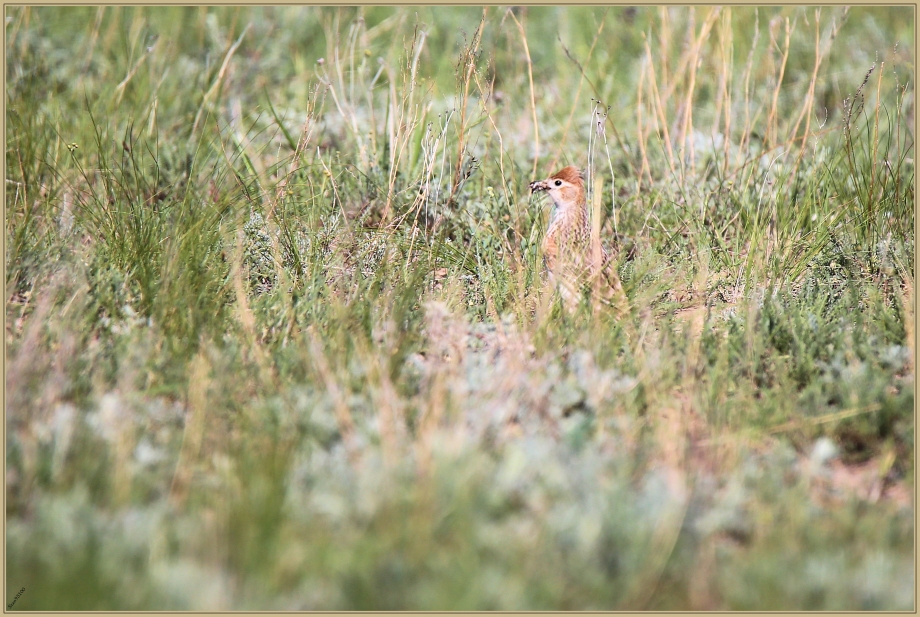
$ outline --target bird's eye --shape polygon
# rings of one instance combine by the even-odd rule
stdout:
[[[556,180],[554,184],[558,187],[559,186],[563,185],[562,184],[561,180]]]

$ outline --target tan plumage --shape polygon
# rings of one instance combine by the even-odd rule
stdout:
[[[543,243],[544,262],[549,274],[550,281],[557,287],[569,306],[574,307],[585,288],[597,290],[599,298],[607,304],[614,304],[621,312],[625,310],[625,298],[612,256],[601,245],[599,255],[592,260],[589,218],[583,176],[577,168],[569,165],[547,179],[530,182],[531,192],[546,191],[554,203],[553,212]]]

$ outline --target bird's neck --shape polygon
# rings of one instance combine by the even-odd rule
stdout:
[[[585,199],[582,197],[575,200],[560,202],[554,202],[552,220],[558,219],[560,223],[564,221],[571,225],[588,226],[588,213]]]

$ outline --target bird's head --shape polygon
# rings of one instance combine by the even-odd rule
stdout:
[[[534,181],[530,183],[531,192],[546,191],[553,201],[557,208],[564,209],[568,207],[581,205],[585,204],[585,193],[583,175],[575,166],[568,166],[547,179]]]

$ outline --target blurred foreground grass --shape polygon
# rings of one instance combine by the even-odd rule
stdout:
[[[914,357],[914,17],[911,8],[612,8],[8,7],[6,17],[6,410],[7,598],[25,586],[16,610],[562,609],[911,610],[913,605]],[[526,187],[567,163],[586,168],[599,183],[606,243],[620,233],[637,247],[636,259],[618,258],[631,313],[619,319],[590,303],[569,314],[543,285],[539,248],[548,210]]]

